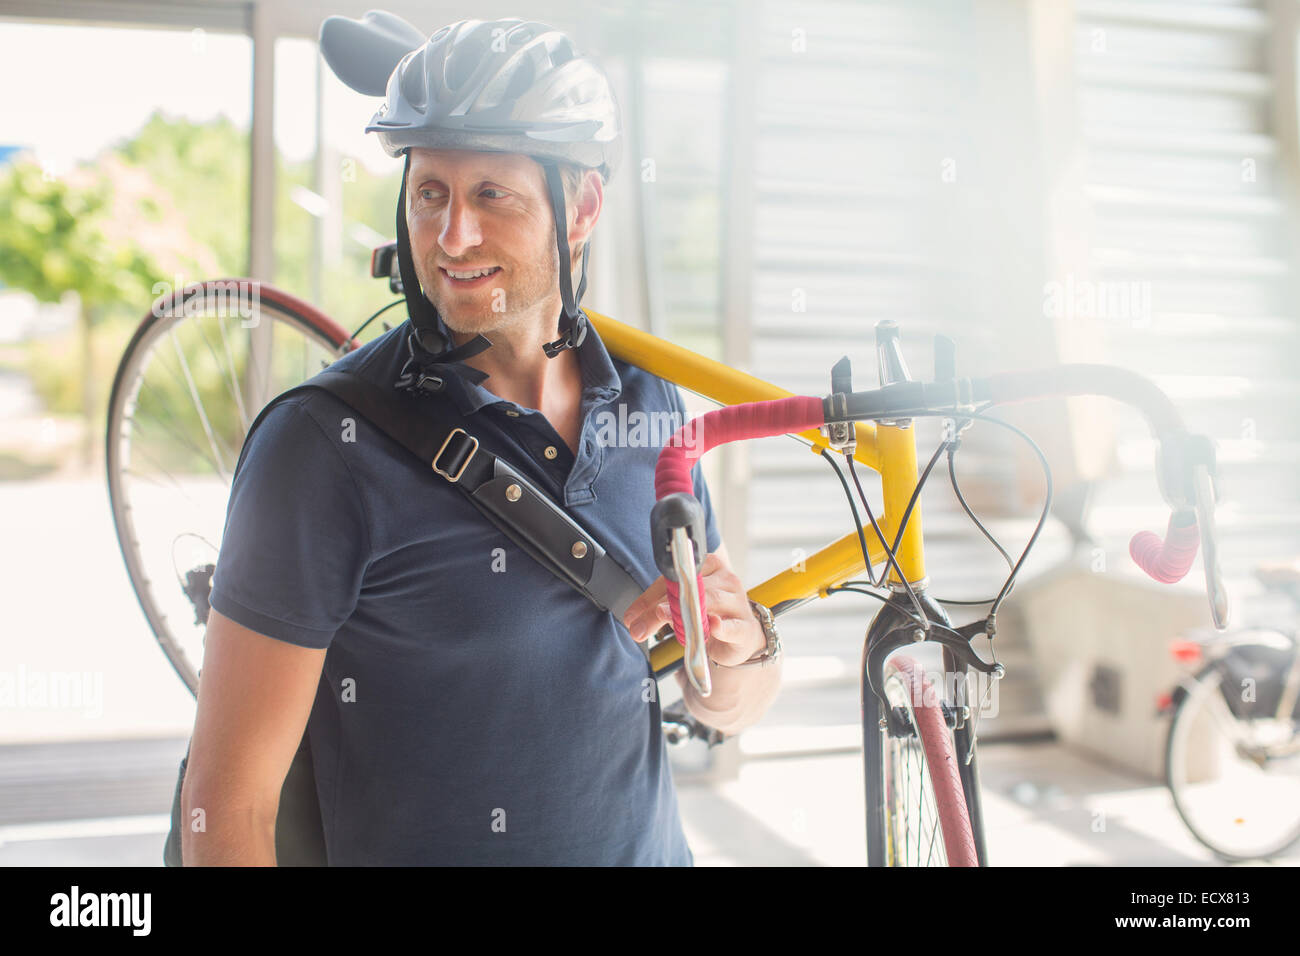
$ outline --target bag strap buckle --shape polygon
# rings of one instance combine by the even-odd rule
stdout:
[[[477,439],[465,432],[463,428],[455,427],[448,435],[431,463],[434,471],[442,475],[453,483],[458,481],[477,451],[479,443]],[[454,475],[447,470],[440,466],[440,460],[458,434],[464,438],[450,451],[452,467],[459,460],[459,467],[455,469]]]

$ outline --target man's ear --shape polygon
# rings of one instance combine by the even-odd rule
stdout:
[[[599,173],[594,170],[584,170],[570,214],[569,241],[575,263],[582,254],[582,247],[591,235],[603,207],[603,182]]]

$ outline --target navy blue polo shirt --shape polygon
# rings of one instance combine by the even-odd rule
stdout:
[[[597,608],[515,545],[453,487],[329,393],[316,390],[278,402],[244,446],[236,471],[210,601],[215,610],[254,631],[304,647],[328,648],[321,683],[308,725],[329,863],[333,865],[476,864],[691,865],[660,725],[660,705],[648,662],[619,619]],[[654,503],[653,474],[659,448],[686,418],[679,390],[657,376],[611,358],[594,327],[577,351],[582,375],[581,436],[576,457],[541,412],[502,399],[483,386],[452,374],[443,393],[421,401],[450,402],[471,434],[562,504],[645,589],[659,576],[649,549],[649,515]],[[333,364],[391,387],[406,359],[409,320]],[[698,463],[694,487],[706,510],[708,550],[716,550],[720,537]]]

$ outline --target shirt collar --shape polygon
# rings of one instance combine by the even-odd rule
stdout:
[[[588,318],[586,336],[577,351],[582,382],[584,413],[586,406],[611,401],[622,393],[622,381],[593,322]],[[447,392],[455,403],[462,415],[468,416],[488,405],[507,401],[486,387],[472,382],[457,371],[453,364],[447,379]],[[435,312],[438,328],[448,343],[455,341],[440,315]]]

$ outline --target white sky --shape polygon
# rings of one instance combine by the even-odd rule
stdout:
[[[222,115],[247,129],[251,113],[251,42],[247,37],[201,31],[43,25],[0,20],[0,145],[33,147],[39,160],[55,172],[138,130],[155,109],[198,122]],[[275,142],[290,162],[308,158],[314,149],[317,50],[309,40],[279,40],[276,45]],[[326,141],[342,152],[357,157],[369,169],[382,173],[394,171],[397,161],[386,156],[374,138],[361,132],[380,102],[348,90],[326,67]]]

